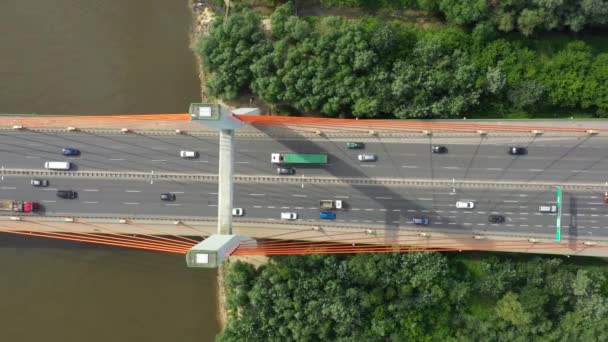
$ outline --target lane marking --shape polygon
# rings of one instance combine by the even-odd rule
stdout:
[[[150,160],[153,162],[165,162],[168,160]]]
[[[448,224],[450,225],[454,225],[457,223],[453,222],[449,222]]]
[[[265,194],[256,194],[258,193],[254,194],[253,193],[249,195],[252,196],[265,196]]]
[[[180,206],[183,204],[177,204],[167,203],[164,205],[169,206]]]
[[[123,161],[126,159],[120,158],[109,158],[110,161]]]
[[[604,203],[598,202],[589,202],[586,204],[597,205],[604,205]]]
[[[125,190],[125,192],[130,193],[138,193],[142,191],[138,190]]]
[[[272,209],[277,208],[274,206],[267,206],[267,208]]]
[[[504,169],[498,168],[486,168],[486,170],[491,171],[501,171]]]
[[[402,165],[402,169],[403,168],[415,169],[419,167],[418,166],[414,166]]]
[[[53,200],[42,200],[41,202],[49,203],[53,203],[57,201]]]
[[[542,169],[528,169],[528,171],[535,172],[541,172],[544,170]]]
[[[398,209],[394,209],[391,211],[395,212],[399,212],[402,210]]]
[[[198,161],[194,161],[192,162],[203,163],[209,163],[209,161],[205,160],[196,160]]]
[[[24,158],[33,159],[38,159],[41,157],[37,156],[27,156]]]
[[[262,206],[252,206],[255,208],[262,208]]]
[[[375,209],[371,208],[367,208],[367,209],[364,210],[366,211],[372,211]]]
[[[347,199],[350,197],[348,196],[334,196],[334,198],[342,198]]]
[[[216,195],[219,193],[207,193],[210,195]]]
[[[319,208],[315,207],[310,207],[307,209],[312,210],[316,210]]]
[[[460,169],[460,167],[450,166],[447,166],[443,167],[443,169]]]
[[[379,211],[387,212],[386,211],[388,210],[386,209],[379,209]]]
[[[282,209],[288,209],[291,207],[285,206],[283,207],[280,208]]]
[[[8,189],[13,190],[17,188],[15,187],[7,187],[4,186],[0,188],[3,189]]]
[[[213,207],[217,207],[217,204],[210,204],[207,206]]]
[[[520,227],[528,227],[527,223],[526,225],[520,225]]]
[[[100,190],[96,189],[83,189],[83,191],[88,192],[97,192]]]
[[[392,199],[392,197],[375,197],[375,199],[379,199],[388,200]]]
[[[294,197],[307,197],[307,195],[295,194],[291,195]]]
[[[416,200],[425,201],[431,201],[434,199],[430,198],[419,198]]]
[[[55,191],[59,189],[56,188],[45,188],[41,190],[45,191]]]
[[[124,202],[121,204],[130,205],[137,205],[141,203],[137,202]]]
[[[411,210],[406,210],[409,212],[413,212],[417,211],[415,210],[409,209]]]
[[[82,203],[86,204],[98,204],[101,202],[92,201],[89,201],[85,202]]]
[[[359,166],[364,167],[376,167],[376,165],[362,164]]]
[[[246,161],[238,161],[235,163],[240,164],[247,164],[250,162]]]
[[[503,202],[508,203],[518,203],[518,201],[512,200],[503,200]]]
[[[184,194],[184,192],[182,191],[175,191],[170,193],[179,194]]]
[[[302,207],[295,207],[295,209],[305,209]]]

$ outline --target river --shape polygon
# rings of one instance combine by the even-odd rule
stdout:
[[[39,1],[1,0],[0,6],[0,113],[31,113],[54,114],[95,113],[165,113],[186,112],[190,103],[201,100],[194,56],[187,46],[191,18],[186,1],[142,0],[69,0]],[[3,341],[100,341],[193,342],[212,341],[218,330],[216,296],[216,270],[195,270],[186,268],[183,255],[112,248],[26,237],[9,236],[0,234],[0,306],[0,332]]]

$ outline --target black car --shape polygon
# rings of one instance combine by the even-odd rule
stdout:
[[[503,223],[505,221],[505,217],[501,215],[490,215],[488,219],[490,223]]]
[[[511,146],[513,147],[509,147],[508,152],[511,155],[526,155],[527,153],[527,149],[524,147],[519,147]]]
[[[80,150],[72,148],[63,148],[62,150],[62,154],[65,156],[76,156],[80,155]]]
[[[435,153],[440,154],[447,153],[448,151],[447,147],[443,146],[432,146],[432,152]]]
[[[295,169],[290,167],[281,167],[277,168],[277,173],[280,175],[291,175],[295,174]]]
[[[161,193],[160,198],[161,200],[166,201],[175,201],[176,199],[176,195],[173,193]]]
[[[59,197],[65,199],[75,199],[77,196],[77,192],[76,192],[72,190],[58,190],[56,194]]]

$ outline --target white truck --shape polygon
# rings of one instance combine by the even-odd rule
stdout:
[[[320,207],[323,209],[327,209],[331,210],[336,209],[343,209],[343,204],[342,200],[321,200],[320,203]]]

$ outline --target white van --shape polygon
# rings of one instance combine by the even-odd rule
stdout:
[[[544,213],[556,213],[557,211],[557,206],[555,205],[543,205],[539,206],[539,212]]]
[[[198,156],[198,152],[194,151],[191,151],[183,150],[181,151],[180,152],[180,157],[185,158],[197,158]]]
[[[297,213],[291,212],[281,212],[281,216],[280,216],[282,220],[296,220],[298,217]]]
[[[57,161],[47,161],[45,164],[45,168],[49,170],[69,170],[73,167],[72,166],[71,162]]]

